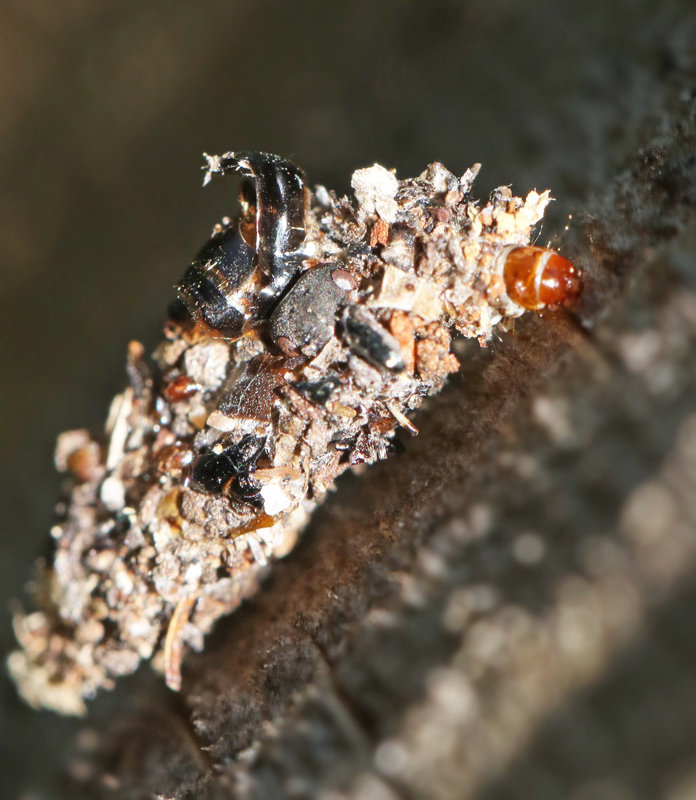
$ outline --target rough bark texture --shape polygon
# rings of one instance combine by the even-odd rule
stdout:
[[[696,784],[692,601],[696,568],[696,267],[696,132],[693,100],[688,100],[588,211],[571,249],[590,277],[583,330],[567,316],[531,319],[489,353],[467,347],[462,374],[421,414],[421,434],[401,455],[350,481],[316,514],[298,551],[276,566],[263,594],[220,627],[204,653],[186,661],[182,697],[186,707],[141,718],[110,749],[109,766],[97,779],[108,796],[185,796],[410,798],[503,797],[686,797]]]

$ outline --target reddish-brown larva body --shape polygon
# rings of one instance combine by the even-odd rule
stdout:
[[[503,274],[508,296],[515,302],[529,310],[538,309],[551,305],[573,305],[580,297],[582,290],[582,280],[579,270],[567,259],[550,249],[532,246],[510,248],[504,255]]]

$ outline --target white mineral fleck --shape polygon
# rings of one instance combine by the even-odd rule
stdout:
[[[120,511],[125,505],[125,489],[122,481],[114,475],[105,479],[101,487],[100,495],[105,507],[112,512]]]
[[[263,486],[260,490],[260,494],[264,501],[264,510],[267,515],[274,516],[286,510],[291,505],[291,500],[281,488],[275,484],[270,484]]]
[[[113,578],[116,588],[124,594],[128,595],[133,591],[134,585],[132,577],[126,570],[126,569],[122,567],[119,569],[115,569]]]
[[[322,206],[326,208],[331,208],[331,198],[329,193],[325,186],[321,185],[317,185],[315,188],[315,197],[318,203]]]
[[[130,620],[127,628],[130,635],[135,638],[144,638],[152,634],[152,623],[145,618],[141,617],[137,617]]]
[[[360,205],[360,213],[365,216],[376,213],[386,222],[392,223],[396,220],[398,208],[395,198],[399,185],[395,175],[376,163],[373,167],[356,170],[352,175],[351,184]]]
[[[200,564],[194,563],[189,566],[186,570],[184,577],[184,581],[189,584],[197,584],[202,574],[202,568]]]

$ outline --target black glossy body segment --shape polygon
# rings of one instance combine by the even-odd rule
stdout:
[[[244,502],[254,505],[258,503],[259,491],[253,482],[253,471],[265,445],[265,439],[247,435],[237,444],[229,447],[219,453],[207,453],[200,456],[193,462],[190,484],[191,488],[197,491],[210,494],[218,494],[227,493]]]
[[[340,386],[341,381],[337,374],[328,374],[323,379],[314,382],[302,381],[294,384],[294,388],[314,403],[318,405],[323,405],[329,400],[336,389]]]
[[[253,249],[246,244],[237,225],[214,235],[202,249],[177,286],[179,296],[196,320],[232,339],[241,335],[253,289],[253,276],[255,269]]]
[[[190,484],[191,488],[197,491],[214,494],[221,494],[228,483],[236,474],[236,465],[227,450],[219,454],[211,453],[202,455],[196,459],[193,465]]]
[[[303,172],[291,162],[269,153],[230,152],[220,157],[217,171],[224,172],[231,169],[254,179],[256,190],[256,248],[259,268],[270,280],[275,295],[282,291],[297,272],[302,259],[298,252],[305,238],[305,219],[307,199]]]
[[[203,248],[177,287],[179,296],[196,321],[229,338],[240,338],[248,324],[264,317],[298,272],[304,257],[300,250],[305,237],[305,219],[307,196],[302,172],[291,163],[271,154],[259,153],[228,153],[220,157],[209,157],[209,173],[234,170],[254,180],[254,188],[243,197],[254,208],[256,239],[253,248],[245,241],[237,223],[215,234]]]
[[[346,340],[352,350],[357,354],[378,367],[397,372],[404,370],[405,365],[399,342],[381,325],[368,310],[360,306],[354,305],[347,308],[343,315],[343,323]]]

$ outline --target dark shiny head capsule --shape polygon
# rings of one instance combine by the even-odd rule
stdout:
[[[302,172],[291,163],[271,154],[257,153],[228,153],[220,157],[208,157],[207,183],[211,173],[234,170],[253,179],[255,186],[255,196],[243,195],[255,218],[255,242],[246,242],[237,224],[213,235],[186,273],[177,288],[179,296],[196,321],[229,338],[239,338],[248,324],[262,317],[279,297],[298,272],[304,256],[300,249],[305,237],[305,220],[307,197]]]
[[[264,449],[266,439],[247,435],[238,444],[230,446],[219,453],[207,453],[200,456],[193,463],[189,485],[192,490],[209,494],[229,494],[244,502],[254,505],[260,505],[259,492],[253,481],[253,474],[256,464]]]

